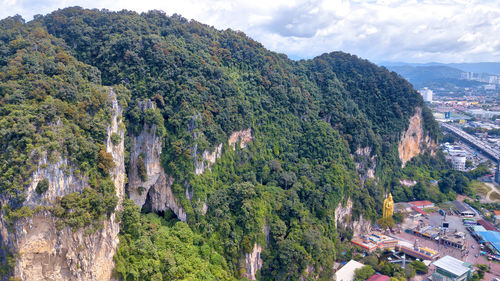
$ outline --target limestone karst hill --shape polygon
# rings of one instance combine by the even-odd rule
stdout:
[[[216,29],[194,21],[156,11],[140,14],[128,11],[89,10],[73,7],[40,16],[27,23],[18,16],[0,20],[0,174],[2,279],[7,280],[11,276],[24,280],[234,280],[243,278],[265,280],[295,280],[306,277],[328,281],[333,272],[332,265],[342,251],[343,243],[352,233],[361,231],[379,216],[385,189],[392,188],[396,200],[428,195],[427,186],[416,196],[410,188],[398,184],[412,158],[419,157],[431,164],[430,158],[438,137],[438,126],[419,94],[401,77],[356,56],[338,52],[321,55],[311,60],[292,61],[284,55],[271,52],[241,32]]]

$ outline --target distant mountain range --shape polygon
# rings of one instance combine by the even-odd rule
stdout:
[[[500,74],[500,63],[493,62],[483,63],[452,63],[448,64],[436,63],[427,63],[423,64],[398,62],[384,62],[379,64],[384,66],[388,69],[396,72],[412,83],[415,88],[430,87],[472,87],[481,85],[486,83],[482,82],[462,79],[466,72],[470,72],[479,73],[483,76],[496,75]]]
[[[451,63],[447,64],[434,62],[424,63],[417,63],[395,62],[380,62],[379,65],[384,66],[388,68],[399,66],[411,66],[418,67],[441,66],[445,66],[457,69],[466,72],[484,73],[500,75],[500,62],[490,62],[468,63]]]

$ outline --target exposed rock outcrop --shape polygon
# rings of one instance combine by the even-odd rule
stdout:
[[[124,141],[125,133],[124,126],[122,122],[122,109],[117,100],[115,93],[111,90],[110,96],[111,98],[113,114],[111,122],[111,125],[107,127],[107,132],[106,151],[111,154],[114,162],[114,166],[110,174],[115,186],[115,189],[118,200],[117,209],[121,208],[121,204],[125,196],[125,190],[124,188],[126,179],[124,157]],[[112,134],[116,134],[120,137],[118,143],[114,144],[112,140]]]
[[[352,228],[354,236],[358,236],[364,233],[368,233],[371,229],[371,221],[364,219],[362,214],[358,220],[353,220],[351,216],[353,205],[353,201],[349,198],[344,207],[340,202],[335,211],[335,217],[336,225],[342,225],[347,228]]]
[[[203,152],[201,161],[199,161],[195,157],[195,174],[198,175],[202,174],[205,170],[206,169],[210,169],[210,168],[216,161],[218,159],[222,156],[222,147],[223,147],[222,143],[215,148],[213,152],[208,152],[210,151],[206,150]]]
[[[358,148],[355,153],[357,157],[353,159],[355,159],[356,169],[359,175],[361,181],[364,182],[368,178],[375,179],[376,159],[375,155],[371,156],[372,151],[371,147],[367,147],[363,148],[359,147]]]
[[[426,148],[430,149],[431,153],[434,154],[436,150],[436,146],[435,142],[430,139],[429,136],[425,135],[424,130],[422,124],[422,109],[418,106],[414,115],[410,118],[410,122],[407,130],[403,134],[399,143],[398,147],[399,157],[402,163],[403,168],[406,164],[406,163],[416,156],[423,152]]]
[[[401,185],[411,187],[417,184],[417,181],[414,180],[404,179],[399,181]]]
[[[252,252],[250,253],[245,254],[245,259],[246,273],[243,275],[250,280],[256,280],[256,275],[257,271],[261,269],[263,264],[263,260],[261,259],[262,247],[256,243],[255,242]]]
[[[157,134],[157,129],[155,124],[149,125],[144,123],[142,132],[137,136],[131,136],[131,140],[130,163],[128,177],[129,181],[128,188],[129,197],[134,201],[137,206],[146,207],[148,210],[162,212],[168,209],[172,210],[181,221],[186,221],[187,217],[185,212],[175,197],[172,190],[173,178],[167,175],[161,165],[160,158],[162,151],[162,139]],[[140,104],[143,111],[154,108],[153,102],[147,100]],[[141,158],[144,166],[145,174],[145,178],[140,177],[138,164],[140,164],[139,158]]]
[[[81,229],[74,232],[71,228],[67,227],[60,231],[56,230],[56,219],[49,213],[44,212],[35,214],[32,218],[17,220],[14,225],[14,232],[8,233],[2,230],[2,238],[6,233],[9,237],[11,249],[19,253],[15,267],[15,276],[23,280],[110,280],[114,266],[113,257],[119,242],[117,235],[119,231],[119,225],[115,220],[114,213],[109,220],[104,221],[102,229],[90,235],[85,233],[85,230]]]
[[[252,141],[253,139],[251,132],[251,128],[248,128],[248,129],[240,131],[236,131],[232,133],[228,140],[229,145],[233,147],[234,150],[236,145],[239,141],[240,145],[240,148],[245,148],[247,145],[247,143]]]
[[[73,231],[70,227],[66,227],[59,231],[56,227],[56,218],[52,216],[50,212],[44,211],[36,214],[32,217],[16,220],[10,227],[2,216],[0,231],[3,245],[11,252],[16,254],[16,261],[14,269],[14,276],[22,280],[111,280],[114,266],[113,257],[119,242],[118,236],[119,226],[113,213],[108,220],[103,221],[103,227],[92,234],[86,233],[86,229],[80,229]],[[87,184],[86,180],[79,177],[64,158],[53,164],[47,163],[46,157],[41,158],[38,169],[32,174],[32,182],[27,191],[28,199],[25,204],[32,206],[46,204],[54,204],[56,196],[62,196],[77,191],[81,191]],[[109,96],[112,101],[112,121],[108,128],[108,134],[107,151],[112,154],[115,167],[110,173],[114,183],[119,202],[123,200],[125,175],[124,170],[123,138],[124,132],[119,125],[121,118],[121,109],[117,102],[115,93],[111,90]],[[47,178],[49,183],[48,189],[42,197],[33,192],[40,178]],[[110,141],[110,133],[116,133],[122,136],[122,140],[114,146]]]
[[[80,176],[80,174],[74,173],[76,169],[70,166],[66,158],[61,159],[55,163],[49,163],[47,159],[47,155],[44,151],[39,161],[38,167],[31,176],[31,182],[26,189],[26,199],[23,205],[31,206],[46,205],[50,205],[55,201],[58,196],[63,196],[70,193],[77,192],[81,192],[87,184],[87,179]],[[40,196],[35,190],[38,184],[42,179],[47,179],[50,184],[50,188]]]

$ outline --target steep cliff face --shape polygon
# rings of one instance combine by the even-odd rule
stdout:
[[[399,157],[402,163],[402,167],[404,167],[406,163],[416,156],[423,152],[427,148],[431,149],[431,153],[434,153],[436,149],[436,144],[429,137],[424,134],[424,130],[422,124],[422,109],[418,106],[414,115],[410,118],[410,122],[407,130],[403,134],[399,143],[398,147]]]
[[[367,147],[363,148],[359,147],[355,153],[355,157],[353,156],[356,165],[356,169],[362,182],[369,178],[373,179],[375,178],[376,160],[376,155],[371,156],[372,151],[371,147]]]
[[[11,249],[19,253],[15,267],[15,276],[23,280],[110,280],[114,266],[113,257],[119,242],[117,235],[119,231],[119,225],[115,220],[114,214],[103,225],[102,229],[90,235],[85,233],[84,229],[73,232],[69,226],[58,232],[56,226],[56,219],[49,213],[43,212],[35,215],[31,218],[18,220],[13,227],[13,232],[7,233],[5,227],[2,231],[2,238],[6,234],[10,241]]]
[[[342,225],[347,228],[352,228],[354,236],[358,236],[371,230],[371,221],[364,219],[362,215],[358,220],[353,220],[351,216],[352,213],[353,203],[350,197],[344,207],[340,202],[335,211],[335,217],[336,225]]]
[[[118,200],[117,208],[119,209],[123,200],[125,196],[125,189],[124,189],[126,177],[125,171],[124,154],[124,139],[125,133],[124,126],[122,122],[122,109],[117,100],[115,93],[111,89],[110,95],[112,106],[112,110],[113,114],[110,126],[107,127],[107,134],[106,151],[111,154],[115,165],[110,173],[115,186],[115,190],[119,201]],[[118,143],[114,144],[112,140],[112,136],[114,133],[120,137]]]
[[[28,186],[26,192],[26,201],[23,203],[28,206],[49,205],[56,201],[56,197],[75,192],[81,192],[86,184],[87,186],[87,179],[82,177],[78,174],[75,173],[76,168],[70,167],[66,158],[62,158],[55,163],[49,163],[47,159],[47,155],[44,151],[40,160],[37,168],[32,175],[31,182]],[[47,179],[50,184],[50,188],[40,196],[35,190],[37,185],[42,179]]]
[[[263,260],[261,259],[261,255],[263,248],[255,242],[253,249],[254,250],[250,253],[245,254],[245,259],[246,273],[243,275],[250,280],[256,280],[256,275],[257,271],[261,269],[263,264]]]
[[[156,135],[157,129],[155,124],[149,125],[144,123],[142,132],[137,136],[131,136],[131,141],[130,162],[128,178],[129,179],[128,188],[129,197],[134,201],[137,206],[144,207],[149,210],[158,212],[162,212],[168,209],[172,210],[182,222],[187,220],[187,215],[175,197],[172,190],[173,178],[165,174],[162,166],[160,160],[162,149],[162,141],[160,137]],[[143,111],[154,108],[153,104],[150,100],[140,103]],[[139,176],[139,165],[144,165],[145,177]]]
[[[115,213],[103,222],[103,227],[92,234],[86,233],[86,229],[79,229],[75,231],[68,227],[58,230],[56,226],[56,218],[52,216],[50,212],[42,211],[30,218],[18,219],[10,227],[2,216],[0,233],[3,243],[12,253],[16,253],[16,262],[14,270],[14,276],[23,280],[110,280],[114,266],[113,257],[119,242],[118,238],[119,226],[115,219]],[[56,196],[62,196],[77,191],[81,191],[87,184],[86,180],[81,178],[75,173],[75,169],[68,167],[68,162],[64,158],[53,164],[47,163],[46,157],[42,157],[38,169],[32,174],[32,184],[28,187],[26,205],[32,206],[54,204]],[[124,148],[123,137],[124,132],[119,125],[121,118],[121,109],[117,102],[115,93],[111,90],[109,96],[112,101],[113,112],[112,121],[108,128],[108,134],[107,151],[112,154],[115,167],[110,173],[114,181],[116,193],[120,203],[123,199],[125,175],[123,152]],[[41,178],[47,178],[50,186],[43,196],[37,195],[34,189]],[[116,133],[122,136],[121,141],[115,145],[111,143],[110,138],[111,133]]]
[[[210,169],[210,167],[214,164],[215,164],[216,160],[221,157],[222,153],[222,148],[223,146],[221,142],[211,153],[207,149],[203,152],[201,161],[195,158],[195,174],[198,175],[202,174],[205,170],[206,169]]]

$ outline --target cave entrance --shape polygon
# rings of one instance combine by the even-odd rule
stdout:
[[[162,217],[166,220],[169,221],[174,220],[179,221],[179,219],[175,213],[171,210],[169,208],[165,208],[165,210],[155,210],[154,212],[152,205],[152,194],[153,188],[150,188],[146,197],[146,200],[141,209],[141,212],[145,214],[151,213],[153,212]]]

